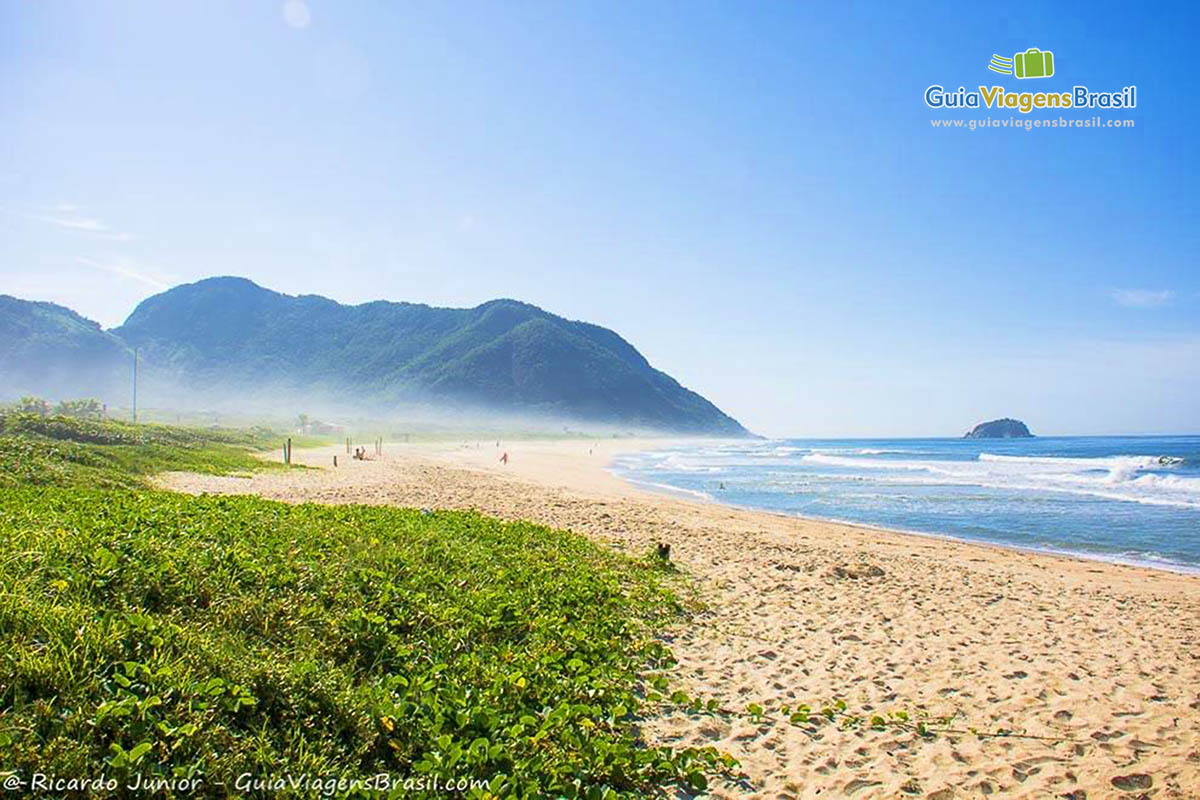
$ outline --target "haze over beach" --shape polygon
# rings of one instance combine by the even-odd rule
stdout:
[[[323,0],[0,4],[0,587],[0,784],[16,797],[747,798],[1189,800],[1200,792],[1200,293],[1195,103],[1188,103],[1196,6],[1003,6],[752,3],[333,3]]]

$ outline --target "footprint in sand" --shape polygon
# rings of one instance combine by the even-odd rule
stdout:
[[[1152,787],[1153,783],[1153,779],[1148,774],[1130,774],[1128,775],[1112,777],[1111,782],[1114,787],[1123,791],[1132,791],[1148,789]]]
[[[879,781],[870,781],[862,779],[856,779],[849,782],[844,789],[843,793],[847,796],[851,796],[863,789],[883,785]]]

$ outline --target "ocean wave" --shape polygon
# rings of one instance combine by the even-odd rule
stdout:
[[[919,470],[934,471],[939,469],[940,465],[953,462],[907,461],[859,458],[840,456],[819,452],[815,452],[804,456],[800,460],[804,462],[856,469],[901,470]]]
[[[896,480],[892,483],[919,483],[930,487],[952,485],[967,486],[1016,492],[1048,492],[1147,505],[1194,509],[1200,509],[1200,486],[1178,488],[1160,486],[1153,480],[1161,476],[1141,476],[1122,485],[1108,483],[1101,480],[1074,480],[1069,476],[1057,476],[1053,479],[1031,475],[1026,481],[1019,478],[1005,479],[991,479],[987,476],[962,475],[958,480],[940,478],[936,479]],[[1147,483],[1146,478],[1153,479]]]
[[[1038,456],[1009,456],[983,453],[974,461],[893,460],[850,457],[813,453],[801,458],[804,463],[847,469],[875,475],[871,479],[890,484],[968,486],[1009,491],[1055,492],[1135,503],[1200,509],[1200,478],[1159,473],[1174,466],[1162,457],[1126,455],[1088,458]]]
[[[978,455],[978,460],[984,462],[1040,465],[1065,468],[1080,468],[1103,469],[1134,467],[1143,469],[1182,464],[1182,459],[1168,456],[1121,455],[1097,457],[1035,456],[1016,456],[995,454],[983,452]]]
[[[803,453],[808,453],[820,455],[917,455],[920,451],[908,449],[895,449],[860,447],[816,447],[810,448],[788,447],[776,448],[776,452],[788,451],[786,454]]]
[[[739,448],[706,448],[702,450],[662,452],[633,470],[671,484],[670,474],[678,474],[681,482],[690,484],[720,474],[738,474],[744,478],[760,471],[764,486],[774,484],[781,475],[785,484],[803,477],[820,479],[826,487],[845,480],[860,484],[875,481],[885,485],[972,486],[1011,493],[1048,492],[1142,504],[1193,509],[1200,508],[1200,478],[1183,466],[1185,460],[1177,456],[1120,454],[1091,457],[1036,455],[1011,455],[985,452],[964,458],[885,458],[880,455],[916,455],[918,451],[875,447],[847,447],[811,448],[773,444],[767,447]],[[789,456],[782,463],[779,454]],[[686,481],[684,475],[697,476]]]
[[[1038,542],[1062,552],[1149,565],[1200,570],[1200,542],[1195,537],[1200,508],[1200,437],[1130,437],[1130,443],[1081,439],[1062,446],[1063,455],[1050,455],[1061,445],[1050,441],[1039,447],[942,442],[821,442],[793,441],[679,449],[639,456],[625,475],[645,487],[703,499],[904,529],[918,529],[1040,550]],[[728,482],[728,491],[716,491],[720,481]]]
[[[666,469],[687,472],[714,473],[723,471],[723,466],[718,464],[706,463],[696,463],[696,459],[688,459],[684,457],[674,455],[669,457],[662,462],[662,467]]]

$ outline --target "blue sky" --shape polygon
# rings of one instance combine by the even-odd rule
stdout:
[[[508,295],[616,329],[662,368],[762,433],[803,435],[955,435],[983,417],[1017,415],[1043,433],[1200,432],[1200,284],[1193,34],[1200,17],[1194,5],[998,3],[967,9],[962,4],[642,3],[24,2],[2,1],[0,15],[0,292],[60,302],[108,325],[119,324],[139,300],[167,286],[216,274],[238,274],[286,293],[320,293],[348,303],[380,298],[460,306]],[[1104,114],[1136,121],[1132,130],[933,130],[934,117],[1019,117],[1014,111],[934,112],[921,99],[934,82],[951,88],[998,84],[1013,90],[1138,89],[1138,109]],[[1023,82],[986,71],[988,59],[1029,47],[1055,52],[1055,77]]]

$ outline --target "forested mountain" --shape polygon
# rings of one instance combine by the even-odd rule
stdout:
[[[319,296],[287,296],[240,278],[220,277],[176,287],[142,302],[121,327],[108,332],[59,306],[52,325],[26,324],[18,334],[23,346],[0,345],[0,364],[12,361],[7,350],[20,354],[17,371],[37,371],[38,359],[23,354],[37,352],[45,360],[68,364],[88,349],[100,367],[123,372],[127,349],[135,347],[153,380],[185,391],[206,392],[218,387],[254,395],[311,396],[378,413],[407,403],[602,423],[642,429],[714,435],[746,435],[743,427],[704,398],[652,367],[632,345],[610,330],[584,322],[571,321],[518,301],[501,298],[470,309],[436,308],[424,305],[378,301],[349,307]],[[30,316],[45,305],[13,300],[21,309],[0,311],[0,327]],[[70,327],[68,320],[81,329],[78,341],[52,331]]]
[[[88,395],[104,395],[116,392],[128,383],[125,379],[132,357],[123,342],[111,333],[103,331],[99,324],[83,317],[70,309],[52,303],[28,301],[0,294],[0,392],[10,398],[25,394],[39,394],[57,397],[75,397],[85,388]]]

